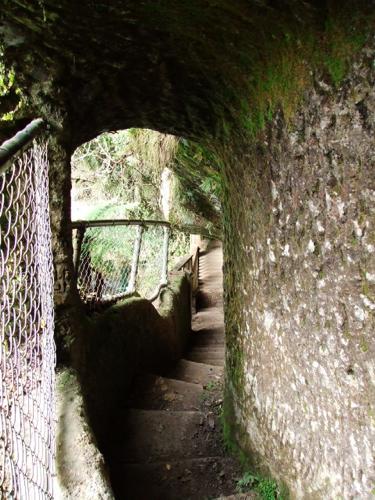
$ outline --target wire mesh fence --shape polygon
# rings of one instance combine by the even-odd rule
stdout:
[[[129,292],[129,282],[131,271],[133,248],[137,233],[137,228],[134,226],[116,226],[114,227],[88,227],[85,231],[81,244],[78,270],[77,283],[80,295],[84,302],[92,304],[99,303]]]
[[[168,254],[166,257],[167,261],[165,261],[164,256],[165,249],[164,244],[164,236],[166,228],[159,226],[146,227],[143,237],[143,243],[140,253],[137,280],[137,290],[140,294],[140,295],[148,298],[155,294],[160,284],[167,281],[163,267],[168,261]]]
[[[53,337],[53,278],[48,196],[48,164],[46,143],[38,144],[34,143],[21,157],[15,160],[8,170],[0,175],[0,388],[0,491],[2,499],[53,499],[54,447],[53,385],[54,379],[55,353]]]
[[[105,226],[103,221],[81,222],[77,224],[73,238],[76,243],[76,255],[77,285],[82,300],[87,304],[93,307],[131,294],[135,292],[144,297],[151,298],[155,296],[159,287],[167,282],[169,228],[165,223],[157,224],[148,224],[146,220],[140,224],[128,224],[132,221],[126,221],[122,224],[113,225],[109,222]],[[94,225],[100,223],[99,227]]]

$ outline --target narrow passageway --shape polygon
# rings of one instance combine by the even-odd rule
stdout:
[[[222,401],[222,380],[225,350],[222,287],[222,251],[220,242],[212,242],[200,260],[200,285],[197,297],[197,311],[193,318],[193,327],[190,349],[165,378],[145,373],[138,377],[133,392],[130,409],[120,414],[114,433],[116,437],[109,460],[112,481],[116,498],[129,500],[184,499],[216,498],[234,492],[237,475],[236,461],[225,455],[221,436],[220,419],[220,409]]]

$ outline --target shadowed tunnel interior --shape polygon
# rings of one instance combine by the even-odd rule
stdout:
[[[56,336],[60,361],[81,364],[86,339],[82,329],[73,269],[70,229],[70,157],[76,147],[101,133],[133,127],[148,128],[183,137],[193,145],[198,142],[217,169],[221,187],[226,343],[226,382],[224,406],[224,432],[228,442],[289,487],[291,498],[368,498],[373,487],[374,459],[371,452],[374,442],[374,301],[375,293],[374,230],[375,198],[374,157],[375,102],[374,29],[374,1],[230,0],[151,1],[49,1],[3,0],[0,16],[1,47],[6,65],[13,67],[24,104],[2,128],[1,140],[37,115],[47,119],[50,129],[50,187],[55,274]],[[0,98],[0,105],[6,109],[6,96]]]

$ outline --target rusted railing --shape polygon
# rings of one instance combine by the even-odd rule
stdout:
[[[75,221],[71,224],[72,230],[76,232],[74,240],[74,259],[77,276],[77,283],[80,295],[83,301],[91,306],[109,303],[131,295],[138,292],[153,302],[158,296],[161,289],[167,285],[168,279],[168,253],[170,230],[170,225],[167,221],[147,220],[128,220],[121,219],[113,220]],[[146,230],[153,232],[153,245],[142,245]],[[163,240],[161,246],[156,242]]]
[[[109,220],[75,221],[70,224],[75,235],[73,239],[74,245],[74,258],[78,289],[82,300],[92,308],[111,303],[115,301],[137,293],[151,301],[155,301],[164,287],[168,285],[169,242],[171,231],[177,231],[167,221],[149,220],[140,220],[113,219]],[[172,269],[176,271],[186,270],[190,274],[193,296],[198,288],[199,266],[199,247],[194,254],[180,259],[179,264]],[[145,231],[154,231],[145,243]]]
[[[53,335],[53,276],[48,191],[48,161],[46,140],[32,141],[44,126],[42,120],[34,120],[30,125],[0,146],[0,499],[53,499],[54,451],[54,432],[53,397],[55,354]]]

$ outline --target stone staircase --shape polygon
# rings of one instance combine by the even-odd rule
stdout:
[[[233,459],[224,454],[219,418],[225,349],[222,289],[222,252],[220,243],[214,241],[200,260],[200,286],[197,297],[197,312],[193,318],[190,350],[165,377],[148,374],[141,374],[135,382],[128,409],[119,414],[113,428],[113,438],[110,444],[109,462],[113,487],[117,499],[138,500],[207,499],[233,493],[239,469]]]

